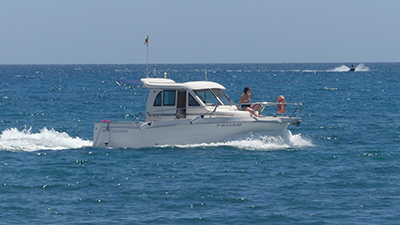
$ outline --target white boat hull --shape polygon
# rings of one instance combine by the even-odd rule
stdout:
[[[123,147],[134,148],[151,147],[163,145],[179,145],[217,142],[226,140],[233,136],[243,133],[256,132],[281,132],[285,130],[289,124],[294,124],[302,122],[300,118],[279,117],[249,117],[245,118],[241,117],[214,117],[195,120],[189,119],[180,119],[164,121],[155,121],[150,123],[114,122],[99,122],[95,124],[93,143],[94,147],[103,147],[119,148]]]

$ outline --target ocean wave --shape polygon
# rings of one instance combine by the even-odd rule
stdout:
[[[1,132],[0,139],[0,150],[5,151],[27,151],[29,152],[41,150],[56,150],[73,149],[85,147],[92,145],[92,141],[84,140],[78,137],[70,137],[67,133],[63,132],[59,132],[52,129],[43,128],[37,133],[32,133],[32,128],[26,128],[21,131],[16,128],[9,128]]]

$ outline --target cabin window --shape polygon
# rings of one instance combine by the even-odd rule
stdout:
[[[200,99],[202,100],[205,105],[221,105],[221,104],[211,92],[210,90],[198,90],[200,91],[195,91],[195,92]]]
[[[162,92],[160,91],[157,95],[157,96],[154,102],[153,106],[161,106],[162,104]]]
[[[189,100],[188,105],[191,106],[200,106],[200,105],[190,93],[189,96]]]
[[[164,94],[163,103],[164,106],[175,106],[176,92],[175,90],[164,90]]]

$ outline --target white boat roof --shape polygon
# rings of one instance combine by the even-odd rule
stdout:
[[[181,83],[177,83],[173,80],[172,79],[160,78],[142,78],[141,81],[144,87],[152,89],[187,89],[195,90],[210,89],[220,89],[225,90],[226,88],[220,84],[214,82],[206,81],[196,81]]]

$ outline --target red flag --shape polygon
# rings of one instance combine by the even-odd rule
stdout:
[[[145,40],[144,45],[148,45],[148,41],[149,37],[148,35]]]

